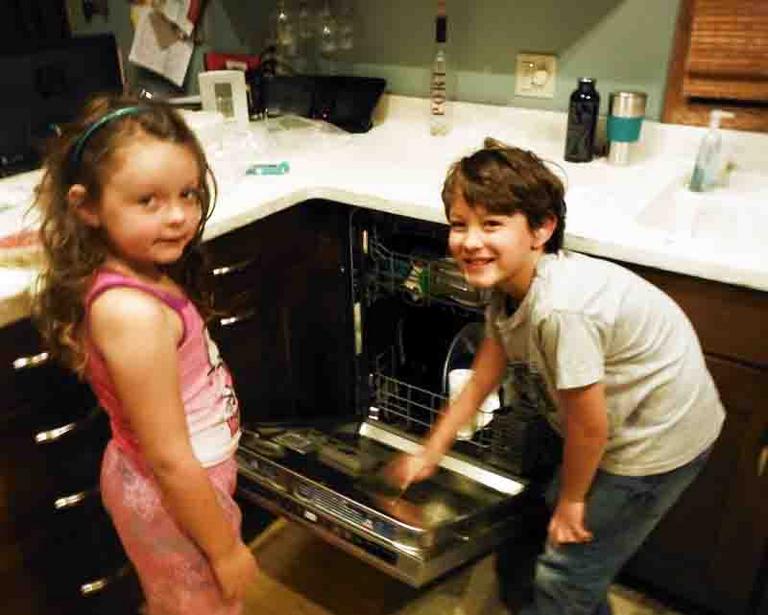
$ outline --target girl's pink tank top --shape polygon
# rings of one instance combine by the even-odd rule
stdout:
[[[115,287],[135,288],[154,296],[178,313],[183,323],[183,335],[178,347],[178,365],[184,411],[194,453],[203,466],[210,467],[225,460],[234,454],[240,436],[239,407],[232,384],[230,373],[221,359],[215,344],[210,338],[204,323],[195,306],[188,298],[179,296],[139,280],[111,270],[100,269],[85,298],[86,320],[86,348],[88,356],[86,376],[101,406],[109,416],[113,438],[118,446],[144,465],[138,441],[124,412],[104,357],[92,342],[88,333],[88,315],[93,301],[104,292]]]

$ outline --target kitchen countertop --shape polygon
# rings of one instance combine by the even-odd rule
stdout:
[[[564,113],[468,103],[454,103],[451,133],[441,137],[429,136],[426,99],[386,95],[377,111],[377,124],[366,134],[350,135],[318,123],[299,120],[300,126],[273,121],[252,122],[247,129],[219,125],[209,114],[186,114],[204,145],[219,186],[217,204],[204,234],[207,240],[309,199],[324,199],[444,223],[440,189],[449,164],[480,147],[486,135],[536,152],[566,181],[568,213],[564,245],[573,250],[765,291],[768,288],[768,208],[768,135],[735,131],[723,131],[726,148],[738,165],[729,187],[696,196],[684,189],[704,128],[644,122],[641,140],[630,167],[613,167],[602,157],[585,164],[563,162],[562,153],[567,118]],[[29,314],[28,292],[35,268],[0,267],[0,326]],[[31,202],[31,187],[40,175],[38,171],[0,180],[0,201]],[[288,160],[291,172],[278,176],[245,175],[248,164]],[[3,227],[0,207],[0,237],[10,229]],[[697,226],[691,226],[694,214]]]

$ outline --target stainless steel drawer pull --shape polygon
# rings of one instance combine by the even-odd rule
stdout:
[[[77,428],[77,422],[72,422],[57,428],[37,433],[34,438],[35,442],[39,444],[49,443],[57,440],[66,434]]]
[[[101,416],[101,409],[97,406],[90,411],[82,420],[68,423],[59,427],[39,432],[34,436],[35,444],[47,444],[55,442],[65,435],[70,433],[78,429],[87,427],[91,423]]]
[[[251,266],[256,261],[253,259],[249,259],[232,264],[214,268],[212,271],[213,277],[219,277],[234,273],[240,272]]]
[[[86,596],[102,591],[106,587],[111,583],[111,579],[104,577],[91,582],[85,583],[80,586],[80,591],[81,595]]]
[[[47,362],[50,357],[48,352],[42,352],[37,354],[25,357],[16,358],[12,363],[14,370],[18,371],[38,366]]]
[[[230,326],[253,318],[257,314],[257,310],[253,309],[245,311],[241,314],[236,315],[219,319],[219,324],[223,327]]]
[[[74,507],[80,504],[88,498],[92,491],[82,491],[71,495],[59,497],[54,502],[54,507],[58,510],[62,510]]]

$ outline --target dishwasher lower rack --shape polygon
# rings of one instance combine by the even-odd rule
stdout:
[[[414,449],[417,443],[380,424],[363,421],[320,432],[316,429],[290,428],[276,437],[265,437],[246,432],[237,454],[240,478],[238,489],[241,495],[274,513],[284,516],[311,528],[324,538],[388,573],[414,586],[419,586],[489,550],[514,535],[519,521],[518,511],[525,503],[525,484],[505,475],[478,466],[458,457],[448,456],[433,477],[410,487],[402,494],[386,493],[371,477],[396,454]],[[327,464],[322,452],[332,444],[340,453],[372,460],[363,473],[345,471],[335,463]]]
[[[469,459],[523,479],[536,478],[551,471],[559,460],[561,448],[559,440],[536,405],[516,398],[491,411],[480,409],[454,445],[454,451]],[[439,418],[448,402],[447,396],[409,383],[394,377],[394,349],[389,349],[375,358],[375,370],[369,377],[373,394],[368,416],[369,421],[379,423],[408,437],[419,439],[426,435]]]

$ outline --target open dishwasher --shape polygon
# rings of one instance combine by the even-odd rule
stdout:
[[[539,479],[552,468],[558,448],[539,411],[540,399],[506,383],[465,429],[435,475],[399,493],[383,480],[380,472],[395,455],[415,451],[448,400],[450,374],[466,371],[483,336],[483,312],[488,295],[469,287],[446,251],[446,226],[361,209],[349,210],[348,277],[349,304],[355,380],[351,408],[318,408],[312,417],[294,417],[289,421],[247,423],[237,454],[240,494],[266,509],[308,526],[328,541],[415,587],[422,585],[488,551],[521,531],[519,520]]]

